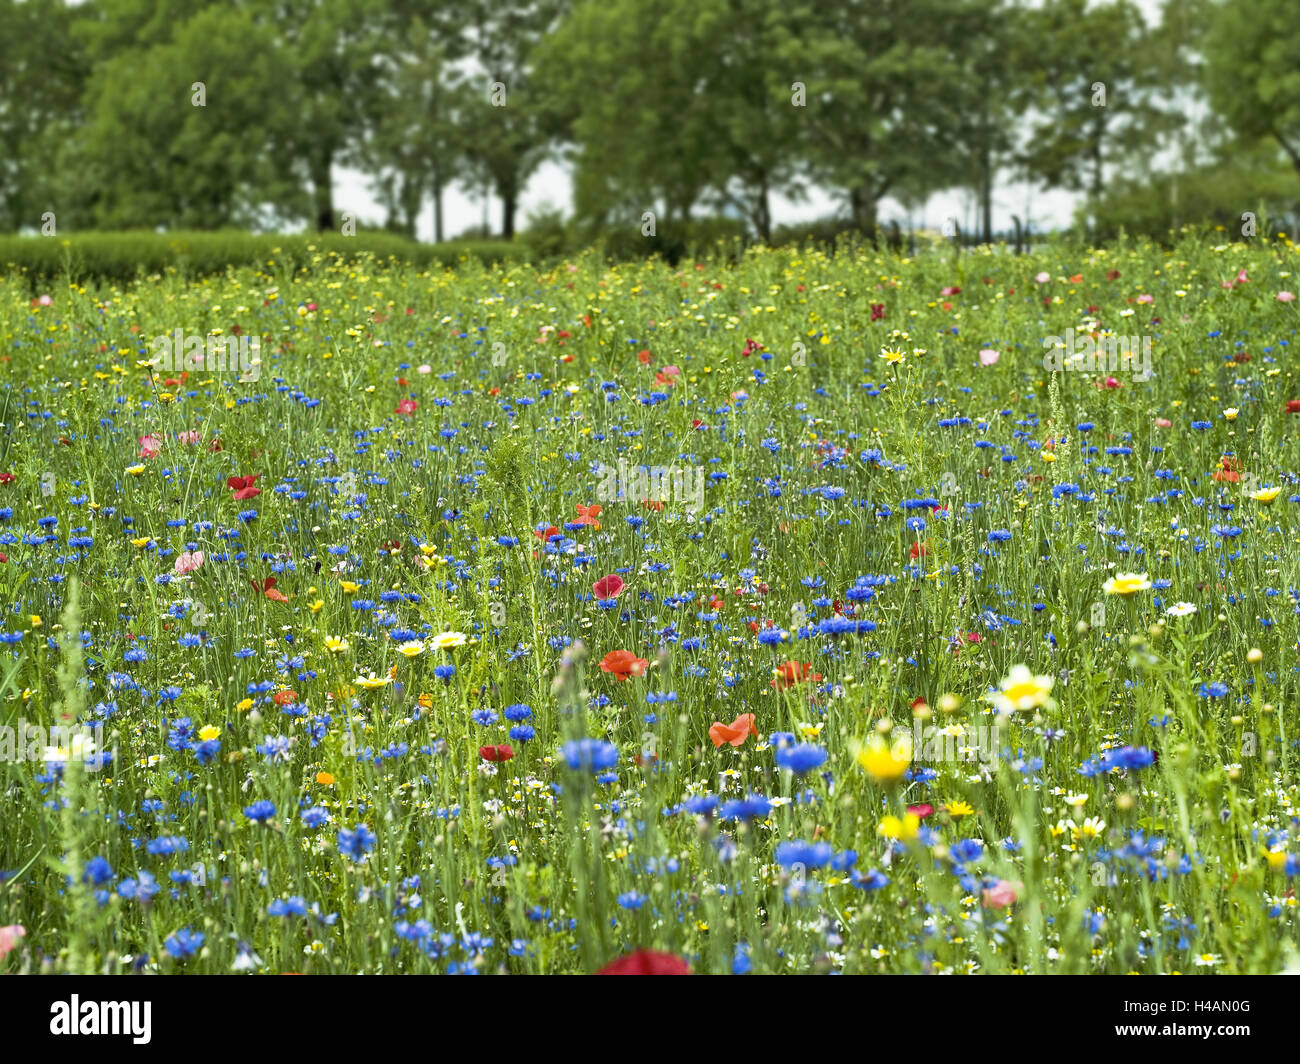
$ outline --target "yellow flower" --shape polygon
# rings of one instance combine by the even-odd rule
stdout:
[[[951,817],[956,818],[972,815],[974,811],[972,807],[963,800],[955,800],[946,804],[943,808]]]
[[[905,357],[904,352],[887,348],[882,348],[880,356],[888,361],[891,365],[901,363]]]
[[[358,685],[365,689],[370,690],[381,688],[386,686],[393,682],[391,677],[375,677],[373,674],[368,676],[357,677],[354,682]]]
[[[340,580],[340,586],[345,593],[351,595],[356,593],[359,589],[359,585],[353,582],[345,580]]]
[[[318,599],[309,604],[309,608],[312,613],[316,614],[320,612],[324,605],[324,601]]]
[[[416,657],[423,653],[425,648],[421,642],[417,641],[408,641],[403,643],[399,647],[399,652],[409,659]]]
[[[1050,701],[1050,694],[1055,680],[1049,675],[1034,675],[1027,666],[1020,664],[1012,667],[1008,675],[999,683],[1000,690],[986,697],[995,707],[1000,715],[1006,716],[1017,711],[1027,711],[1046,706]]]
[[[1223,416],[1228,420],[1235,420],[1239,412],[1237,408],[1226,408],[1223,412]]]
[[[32,628],[40,628],[43,623],[42,618],[38,615],[30,615],[30,623]]]
[[[1084,820],[1082,826],[1075,826],[1071,820],[1071,836],[1076,841],[1083,839],[1090,839],[1098,837],[1102,834],[1106,826],[1104,820],[1098,817],[1090,817]]]
[[[1105,593],[1127,596],[1137,592],[1150,589],[1153,585],[1146,574],[1128,574],[1120,573],[1106,581],[1102,588]]]
[[[433,703],[433,699],[432,695],[426,692],[422,692],[417,699],[419,705],[423,708],[431,708]]]
[[[207,725],[200,729],[198,736],[200,740],[206,742],[218,738],[220,734],[220,729],[211,725]]]
[[[432,641],[433,646],[438,649],[448,649],[463,646],[466,642],[468,637],[463,633],[447,631],[435,636]]]
[[[856,760],[872,779],[879,783],[892,784],[898,781],[906,771],[911,762],[913,752],[910,736],[899,739],[891,747],[882,736],[876,735],[868,745],[856,752]]]
[[[335,777],[328,772],[322,771],[315,777],[317,784],[324,786],[332,786],[335,781]]]
[[[916,814],[906,813],[902,818],[892,815],[888,815],[882,818],[877,828],[877,833],[886,838],[908,841],[916,837],[920,824],[920,818]]]
[[[1281,487],[1272,487],[1258,490],[1250,494],[1252,499],[1265,505],[1271,505],[1280,493]]]
[[[135,538],[131,540],[133,546],[137,548],[145,548],[151,541],[149,537],[142,537],[140,538]]]
[[[143,464],[138,464],[126,468],[125,472],[130,475],[138,476],[144,473],[146,468]]]
[[[349,644],[346,638],[330,636],[325,639],[325,643],[326,649],[335,654],[345,653],[349,648]]]
[[[235,705],[235,709],[238,711],[246,711],[252,708],[254,704],[253,700],[249,698],[245,698]]]

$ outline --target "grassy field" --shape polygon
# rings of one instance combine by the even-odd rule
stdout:
[[[544,273],[521,264],[421,269],[320,257],[299,271],[243,268],[206,280],[155,279],[121,287],[0,281],[0,706],[4,828],[0,842],[0,970],[10,972],[593,972],[638,948],[674,955],[697,972],[1276,972],[1296,964],[1297,643],[1300,386],[1292,371],[1297,258],[1289,242],[1220,245],[1191,237],[1171,251],[1144,245],[891,256],[878,250],[746,252],[741,261],[611,266],[587,256]],[[205,337],[253,341],[223,353]]]

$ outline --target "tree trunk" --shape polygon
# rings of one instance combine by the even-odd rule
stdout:
[[[981,238],[983,243],[992,244],[993,234],[991,217],[992,213],[992,195],[993,179],[991,150],[986,136],[982,152],[981,223]]]
[[[515,233],[515,219],[517,204],[517,195],[513,190],[500,193],[503,205],[502,237],[508,240],[513,238]]]
[[[854,226],[870,237],[874,237],[876,228],[877,210],[877,201],[875,195],[868,189],[861,185],[850,190],[849,200],[851,216]]]
[[[443,184],[436,178],[433,186],[434,216],[434,233],[435,241],[441,243],[444,239],[443,200]]]
[[[403,230],[408,237],[415,240],[417,229],[418,218],[423,197],[421,182],[417,177],[407,176],[403,178],[402,196],[403,218]]]
[[[332,157],[327,155],[315,164],[312,171],[317,229],[321,232],[332,231],[335,227],[335,221],[332,197]]]
[[[751,217],[760,240],[765,244],[770,244],[771,238],[771,215],[768,182],[766,174],[761,177],[759,184],[759,189]]]

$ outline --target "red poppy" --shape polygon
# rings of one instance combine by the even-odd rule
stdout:
[[[1118,279],[1122,276],[1119,270],[1109,270],[1106,274],[1106,281],[1113,281]]]
[[[253,474],[246,476],[232,476],[227,479],[227,487],[234,491],[233,499],[238,500],[243,500],[255,497],[261,493],[261,489],[254,486],[254,482],[259,478],[260,474]]]
[[[689,965],[677,955],[644,949],[638,949],[632,953],[619,958],[598,971],[597,975],[692,975]]]
[[[662,512],[666,506],[662,500],[642,499],[639,504],[647,509],[656,512]]]
[[[275,693],[272,697],[273,702],[278,706],[292,705],[296,702],[298,697],[297,692],[290,690],[283,690]]]
[[[479,755],[483,760],[491,762],[503,762],[512,759],[514,755],[512,747],[507,744],[483,746],[479,748]]]
[[[6,554],[0,553],[0,564],[8,563],[8,558]]]
[[[8,472],[0,473],[0,484],[7,484],[12,483],[16,480],[16,476],[13,474]]]
[[[738,715],[729,726],[716,721],[709,730],[709,735],[716,749],[725,743],[735,747],[741,747],[750,735],[759,735],[754,725],[755,715],[751,713]]]
[[[1288,400],[1286,404],[1286,413],[1291,414],[1296,414],[1300,413],[1300,400],[1296,400]]]
[[[643,364],[649,364],[652,360],[652,356],[650,350],[640,350],[637,356],[639,361]]]
[[[871,321],[881,320],[886,317],[886,309],[885,304],[879,303],[870,303]]]
[[[770,681],[770,686],[780,690],[786,690],[804,681],[821,682],[822,676],[811,671],[812,667],[810,663],[801,664],[793,661],[787,661],[779,667],[777,677]]]
[[[593,504],[589,506],[577,503],[576,508],[578,517],[575,523],[590,526],[595,530],[599,530],[601,524],[596,519],[601,512],[602,508],[600,504]]]
[[[409,399],[405,399],[400,401],[394,412],[402,415],[409,416],[413,415],[418,408],[419,405],[417,401]]]
[[[624,582],[621,577],[615,574],[609,574],[592,584],[594,597],[599,601],[604,601],[608,599],[616,599],[624,587]]]
[[[911,805],[906,808],[907,813],[914,815],[923,820],[926,819],[934,814],[934,807],[926,802],[921,804]]]
[[[924,557],[929,555],[928,545],[925,543],[912,542],[909,553],[911,559],[916,559],[919,557]]]
[[[650,663],[645,659],[641,659],[631,652],[624,650],[617,650],[609,653],[601,660],[600,667],[602,671],[612,674],[620,682],[624,682],[631,676],[643,676]]]
[[[762,345],[751,339],[747,338],[742,353],[742,357],[749,357],[753,354],[762,351]]]
[[[261,581],[257,580],[250,581],[251,585],[257,590],[263,592],[266,598],[278,602],[286,602],[290,600],[281,592],[274,589],[277,582],[275,576],[270,576]]]

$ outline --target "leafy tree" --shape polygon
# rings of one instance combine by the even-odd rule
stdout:
[[[1277,143],[1300,174],[1300,66],[1294,57],[1295,42],[1300,34],[1300,6],[1290,0],[1236,0],[1211,5],[1201,46],[1206,56],[1206,85],[1212,104],[1240,138],[1270,138]]]
[[[81,121],[81,97],[89,64],[80,44],[73,38],[72,27],[76,19],[89,17],[88,10],[71,7],[61,0],[0,0],[0,231],[39,226],[42,213],[53,208],[60,221],[71,221],[74,211],[60,194],[60,149]]]

